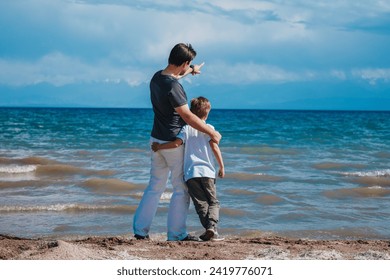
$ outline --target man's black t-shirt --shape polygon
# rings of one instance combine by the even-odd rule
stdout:
[[[187,97],[184,89],[177,79],[171,76],[161,74],[162,71],[158,71],[153,77],[150,83],[150,95],[154,113],[154,121],[151,136],[157,139],[165,141],[171,141],[175,139],[177,134],[185,123],[175,109],[177,107],[187,104]]]

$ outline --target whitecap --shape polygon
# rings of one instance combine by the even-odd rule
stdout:
[[[64,211],[68,209],[73,208],[77,205],[73,204],[54,204],[52,205],[33,205],[29,206],[23,205],[25,206],[18,205],[0,206],[0,212],[29,212],[48,211],[53,211],[55,212]]]
[[[168,192],[164,192],[161,196],[161,197],[160,199],[164,201],[169,201],[171,199],[172,195],[172,193]]]
[[[390,176],[390,169],[387,169],[383,170],[378,170],[370,171],[362,172],[364,171],[356,172],[342,172],[339,174],[341,174],[345,176],[365,177],[386,177]]]
[[[390,190],[379,187],[374,188],[366,187],[360,187],[360,188],[338,189],[324,191],[323,193],[327,198],[334,199],[339,199],[355,197],[368,198],[375,198],[389,196],[390,194]]]
[[[170,192],[165,192],[161,195],[160,200],[161,203],[165,203],[169,202],[172,196],[172,193]],[[133,197],[135,198],[138,198],[139,199],[143,197],[144,192],[137,192],[129,195]]]
[[[37,165],[4,165],[0,166],[0,173],[13,174],[17,174],[34,172],[37,168]]]
[[[0,213],[21,212],[64,212],[68,211],[71,212],[94,211],[103,211],[126,212],[134,212],[137,206],[119,205],[102,205],[80,204],[70,203],[68,204],[58,204],[40,205],[36,205],[26,206],[16,205],[0,206]]]
[[[377,185],[372,186],[368,187],[368,189],[382,189],[382,187]]]

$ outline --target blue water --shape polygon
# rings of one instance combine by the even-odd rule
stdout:
[[[226,178],[216,181],[221,208],[220,233],[226,235],[241,235],[270,233],[301,238],[331,239],[336,238],[377,238],[390,239],[390,112],[292,111],[212,110],[208,120],[223,136],[220,146],[225,160]],[[106,235],[131,235],[133,214],[149,178],[149,137],[153,116],[152,109],[96,109],[0,108],[0,233],[28,237]],[[158,212],[154,220],[151,235],[166,233],[166,218],[171,189],[169,185],[161,200]],[[188,220],[189,231],[196,234],[203,232],[192,204]]]

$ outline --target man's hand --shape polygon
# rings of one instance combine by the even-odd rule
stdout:
[[[203,67],[205,63],[203,62],[199,65],[194,65],[193,70],[191,74],[194,75],[199,74],[202,72],[200,71],[202,67]]]
[[[211,135],[210,136],[212,141],[216,143],[216,144],[220,144],[219,143],[222,137],[220,133],[217,131],[213,131],[215,132]]]
[[[159,150],[159,146],[160,144],[156,142],[153,142],[151,146],[151,149],[155,152],[157,152]]]

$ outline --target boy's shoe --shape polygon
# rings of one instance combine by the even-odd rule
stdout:
[[[218,233],[214,233],[216,234],[209,240],[213,242],[217,242],[225,240],[225,238],[220,236]]]
[[[189,234],[183,239],[178,241],[199,241],[199,238],[195,236]]]
[[[206,230],[203,234],[199,236],[200,239],[204,241],[208,241],[212,238],[214,237],[215,233],[214,229],[210,228]]]
[[[149,239],[149,235],[144,236],[136,234],[133,236],[138,240],[142,240]]]

